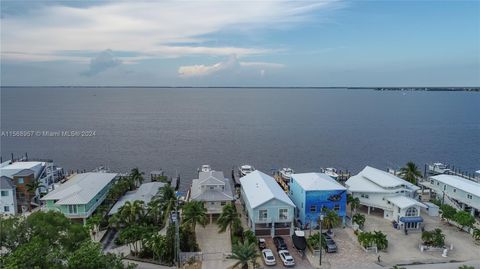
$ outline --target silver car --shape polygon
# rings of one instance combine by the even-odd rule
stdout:
[[[284,265],[285,266],[289,267],[290,266],[295,266],[295,263],[293,257],[289,254],[288,250],[281,250],[279,251],[278,252],[279,256],[282,261]]]
[[[262,252],[262,256],[265,264],[268,265],[276,265],[276,260],[273,254],[272,250],[268,249],[263,249]]]

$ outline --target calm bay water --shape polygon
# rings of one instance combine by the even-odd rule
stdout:
[[[316,171],[321,167],[335,167],[356,172],[368,165],[383,169],[387,167],[399,167],[411,159],[423,167],[424,162],[439,161],[453,164],[470,172],[480,169],[480,94],[464,92],[379,92],[371,90],[311,89],[229,89],[113,88],[1,88],[1,131],[25,130],[46,131],[95,130],[95,137],[1,137],[1,154],[5,161],[12,153],[18,155],[28,152],[29,157],[54,159],[59,165],[67,169],[91,169],[104,164],[115,171],[124,172],[137,166],[147,173],[162,168],[172,176],[178,171],[182,176],[182,188],[186,189],[201,164],[210,164],[215,170],[222,170],[229,176],[232,167],[248,163],[265,172],[285,166],[294,168],[297,172]]]

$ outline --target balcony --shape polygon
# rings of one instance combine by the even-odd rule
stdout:
[[[277,223],[281,223],[292,222],[293,218],[291,217],[284,218],[280,218],[276,217],[277,218],[266,217],[268,218],[257,218],[255,219],[255,223],[270,223],[274,222]]]

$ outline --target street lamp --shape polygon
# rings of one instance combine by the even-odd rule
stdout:
[[[322,226],[323,218],[324,218],[323,214],[320,214],[319,218],[320,220],[320,224],[319,222],[320,227],[319,242],[319,252],[320,250],[319,257],[319,266],[323,265],[322,264]]]

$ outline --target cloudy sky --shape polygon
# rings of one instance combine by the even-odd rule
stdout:
[[[163,1],[159,2],[119,1],[1,1],[1,85],[91,85],[190,86],[480,86],[480,1],[359,1],[334,0],[296,2],[278,1]]]

